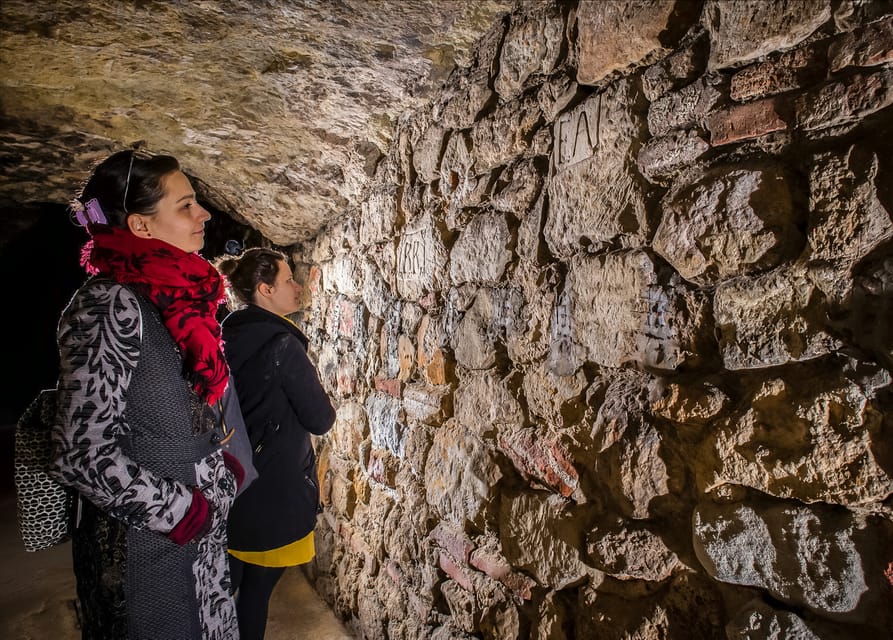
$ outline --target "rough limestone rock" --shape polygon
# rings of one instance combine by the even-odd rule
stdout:
[[[523,418],[520,405],[505,382],[491,373],[471,372],[461,379],[454,396],[455,420],[464,427],[476,433],[483,434],[504,426],[509,427],[522,424]]]
[[[633,84],[627,81],[618,81],[602,93],[593,95],[576,108],[561,115],[554,123],[553,174],[548,190],[550,206],[544,231],[546,241],[553,254],[566,257],[584,247],[593,251],[612,246],[642,247],[650,229],[645,210],[643,184],[635,168],[633,154],[644,134],[644,119],[633,108],[637,94]]]
[[[367,245],[388,240],[398,231],[397,218],[398,214],[396,198],[397,194],[395,188],[388,187],[380,189],[369,194],[368,198],[362,202],[360,222],[359,238],[362,245]]]
[[[472,151],[475,173],[481,174],[500,166],[508,164],[518,156],[525,153],[531,146],[535,133],[541,122],[542,115],[535,99],[531,97],[520,97],[513,101],[500,105],[497,109],[477,122],[471,130],[472,144]]]
[[[512,7],[510,2],[491,0],[459,5],[432,0],[378,3],[354,0],[333,4],[279,2],[177,3],[29,2],[10,0],[2,5],[3,112],[16,136],[4,138],[24,152],[14,171],[0,182],[4,202],[68,201],[94,161],[114,150],[141,142],[149,151],[174,154],[197,180],[203,196],[218,208],[243,218],[277,244],[287,245],[310,237],[321,227],[355,206],[377,160],[390,144],[394,122],[408,108],[418,107],[446,77],[454,63],[469,64],[475,40]],[[52,139],[73,152],[61,162],[38,141]],[[38,176],[57,176],[49,183]]]
[[[762,640],[766,639],[781,640],[846,640],[847,636],[842,632],[830,630],[820,623],[808,623],[793,612],[773,608],[761,600],[757,599],[746,604],[725,627],[728,640]]]
[[[495,495],[493,489],[503,474],[492,462],[492,455],[482,440],[458,422],[449,421],[436,430],[424,473],[427,503],[442,516],[456,522],[470,521],[477,522]]]
[[[570,260],[567,288],[569,293],[571,323],[576,329],[579,342],[586,350],[588,360],[606,366],[617,367],[626,362],[634,361],[665,369],[674,369],[686,361],[696,351],[695,346],[704,330],[703,304],[698,297],[681,286],[672,288],[662,283],[656,265],[646,252],[628,251],[595,257],[579,256]]]
[[[526,492],[513,498],[502,500],[500,515],[500,541],[506,557],[512,564],[528,571],[540,585],[561,589],[582,581],[590,574],[599,575],[598,571],[586,566],[575,551],[578,545],[579,524],[566,509],[566,503],[558,495],[541,492]]]
[[[831,0],[794,0],[783,3],[767,3],[760,0],[744,0],[737,2],[727,2],[723,0],[708,0],[704,8],[702,21],[710,33],[711,49],[709,64],[711,69],[733,66],[760,58],[773,51],[791,48],[809,36],[831,18]]]
[[[783,266],[767,274],[751,277],[744,276],[724,282],[717,287],[714,297],[714,311],[719,337],[720,348],[725,367],[732,370],[761,368],[814,359],[829,353],[840,345],[839,340],[828,333],[825,327],[824,299],[817,287],[811,282],[802,266]]]
[[[893,492],[893,478],[877,458],[875,442],[881,430],[883,409],[870,400],[872,386],[889,384],[889,375],[880,371],[879,383],[821,369],[794,374],[788,379],[771,379],[744,397],[739,409],[721,422],[708,444],[719,465],[702,482],[708,487],[726,483],[745,485],[778,497],[793,497],[806,502],[821,502],[844,505],[861,505],[881,501]],[[804,376],[810,379],[809,386],[802,383]]]
[[[462,231],[450,252],[450,277],[453,284],[458,285],[468,282],[483,284],[496,284],[501,278],[512,256],[509,246],[511,239],[509,228],[504,215],[492,214],[479,214],[471,219]]]
[[[893,237],[893,215],[880,200],[878,190],[880,162],[878,155],[864,148],[850,147],[845,154],[822,154],[815,158],[810,178],[810,196],[811,214],[807,236],[809,261],[818,268],[813,269],[814,278],[820,287],[837,301],[843,301],[850,291],[846,277],[856,265],[877,247]]]
[[[612,72],[666,53],[664,46],[673,46],[675,42],[668,41],[669,32],[684,33],[695,17],[692,3],[678,2],[674,0],[637,0],[633,2],[601,2],[597,0],[582,0],[577,9],[577,27],[579,34],[579,58],[577,78],[581,84],[595,84]]]
[[[507,333],[518,321],[515,316],[515,310],[521,306],[520,295],[516,290],[502,288],[498,289],[482,288],[476,294],[473,304],[464,315],[457,328],[453,346],[457,362],[470,369],[486,369],[492,367],[503,352]]]
[[[671,176],[682,168],[694,162],[710,148],[710,144],[693,130],[687,131],[678,131],[649,140],[639,153],[637,160],[638,167],[644,176],[654,183]]]
[[[616,531],[606,531],[594,530],[587,535],[587,546],[589,557],[593,564],[605,573],[621,580],[633,579],[659,582],[669,578],[675,571],[686,570],[676,555],[659,536],[646,529],[634,529],[622,528]]]
[[[704,129],[707,117],[715,108],[723,103],[724,97],[720,87],[715,86],[716,80],[704,77],[678,90],[663,95],[652,102],[648,109],[648,128],[653,136],[662,136],[674,130],[696,127]]]
[[[801,237],[796,226],[797,220],[787,179],[776,166],[720,171],[667,196],[664,201],[662,220],[655,233],[652,247],[663,257],[687,280],[702,285],[715,284],[732,277],[749,274],[777,266],[786,255],[795,254]]]
[[[547,75],[552,71],[560,55],[565,27],[564,17],[561,5],[548,4],[538,13],[525,15],[522,20],[513,19],[503,41],[499,61],[499,72],[494,82],[494,87],[503,100],[513,99],[519,93],[528,77],[535,74]]]
[[[804,606],[820,614],[843,614],[857,609],[861,596],[867,589],[864,565],[853,538],[856,533],[856,524],[851,517],[827,508],[774,504],[762,508],[739,504],[717,505],[704,503],[698,507],[693,516],[693,542],[699,559],[711,575],[724,582],[753,586],[767,590],[775,598],[794,605]]]

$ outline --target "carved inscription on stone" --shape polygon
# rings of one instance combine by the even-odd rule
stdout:
[[[555,125],[555,141],[553,159],[556,169],[582,161],[592,156],[595,150],[600,145],[600,131],[602,124],[602,109],[603,94],[599,94],[586,103],[583,108],[564,114],[558,119]]]
[[[444,266],[446,262],[446,251],[437,233],[430,215],[426,215],[408,229],[400,241],[397,253],[397,289],[402,298],[413,300],[418,300],[427,292],[438,289],[443,279]]]
[[[554,142],[552,155],[553,175],[549,185],[549,211],[544,230],[545,239],[553,255],[566,257],[585,247],[590,251],[596,251],[609,245],[635,247],[645,245],[649,227],[643,193],[644,182],[632,163],[633,155],[646,135],[644,117],[633,106],[639,98],[639,87],[627,80],[620,80],[600,94],[592,96],[570,112],[563,114],[554,125]]]

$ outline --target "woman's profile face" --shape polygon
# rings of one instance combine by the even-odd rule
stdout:
[[[286,261],[280,259],[276,277],[274,283],[271,287],[270,306],[270,310],[282,316],[298,311],[299,307],[299,296],[302,288],[294,279],[291,269]]]
[[[161,179],[165,194],[158,203],[155,215],[133,214],[140,217],[150,237],[164,241],[188,253],[192,253],[201,249],[204,243],[204,224],[212,217],[196,200],[195,194],[187,177],[181,171],[175,171]]]

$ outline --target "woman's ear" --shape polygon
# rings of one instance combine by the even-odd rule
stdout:
[[[151,238],[151,233],[150,233],[144,216],[137,214],[132,214],[127,217],[126,223],[129,229],[135,236],[142,238]]]
[[[257,292],[259,296],[269,297],[271,293],[271,286],[263,282],[260,282],[257,287]]]

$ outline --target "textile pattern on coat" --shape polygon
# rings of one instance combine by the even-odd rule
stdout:
[[[83,613],[84,638],[162,638],[220,640],[238,638],[225,551],[225,521],[235,489],[233,476],[225,467],[220,450],[200,421],[214,420],[213,413],[197,396],[184,376],[179,351],[152,304],[128,288],[103,278],[87,282],[75,295],[60,320],[58,335],[61,359],[56,424],[53,431],[56,464],[52,471],[59,481],[79,491],[82,508],[81,522],[73,537],[74,564]],[[215,512],[211,530],[204,539],[180,547],[165,536],[191,507],[191,486],[199,486]]]

